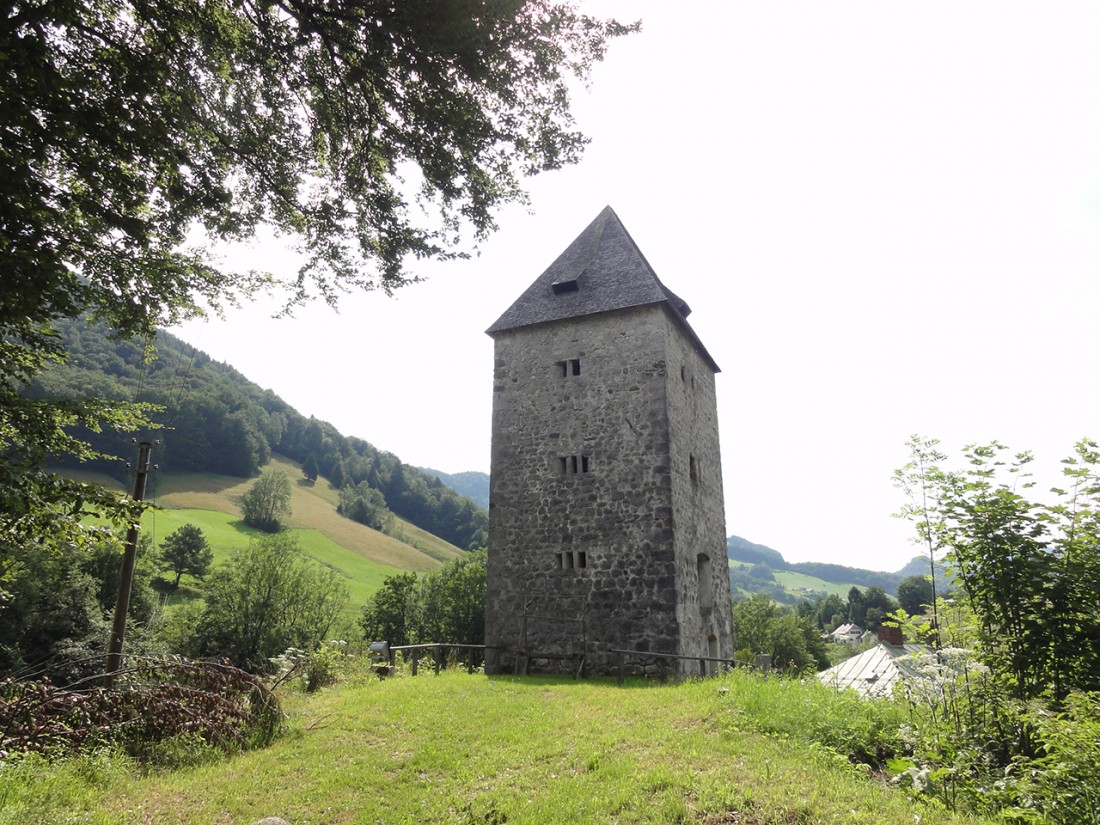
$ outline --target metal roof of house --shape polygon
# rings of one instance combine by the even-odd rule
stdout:
[[[901,657],[928,651],[926,646],[913,643],[898,645],[881,643],[816,675],[822,683],[840,688],[853,688],[865,697],[877,697],[890,696],[898,679],[913,678],[918,676],[913,666]]]
[[[662,305],[690,339],[697,351],[716,373],[720,370],[686,320],[691,310],[687,304],[661,282],[613,210],[608,205],[545,271],[520,296],[487,331],[488,335],[522,327],[648,305]]]
[[[836,628],[831,635],[835,636],[844,635],[850,635],[856,633],[862,635],[864,631],[858,624],[852,623],[844,623]]]

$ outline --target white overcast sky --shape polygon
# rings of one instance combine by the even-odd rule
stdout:
[[[952,452],[969,442],[999,439],[1054,468],[1081,436],[1100,437],[1100,277],[1100,4],[1093,2],[720,2],[582,2],[589,13],[643,20],[643,33],[615,43],[574,106],[579,125],[593,139],[581,165],[534,179],[531,208],[501,212],[498,231],[470,261],[424,267],[428,282],[403,289],[395,298],[372,294],[345,299],[338,314],[316,305],[291,320],[270,320],[260,305],[174,330],[187,341],[311,414],[412,463],[451,472],[489,469],[492,343],[483,332],[607,204],[611,204],[662,280],[694,308],[690,321],[722,369],[718,382],[727,531],[776,548],[790,561],[827,561],[884,570],[898,570],[915,552],[907,525],[890,516],[904,503],[889,477],[906,459],[904,442],[912,432],[940,438]],[[258,244],[247,253],[250,264],[290,272],[294,261],[272,244]]]

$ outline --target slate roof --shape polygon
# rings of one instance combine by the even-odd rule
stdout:
[[[721,371],[686,320],[691,310],[686,303],[662,283],[613,210],[608,205],[546,270],[537,278],[487,331],[488,335],[522,327],[648,305],[662,304],[692,342],[698,352],[715,372]]]
[[[863,697],[885,697],[891,695],[895,683],[902,679],[919,678],[915,666],[902,657],[929,651],[924,645],[909,643],[898,645],[880,643],[873,647],[817,674],[817,678],[824,684],[841,688],[853,688]]]

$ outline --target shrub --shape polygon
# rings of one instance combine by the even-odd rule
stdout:
[[[256,678],[224,663],[194,662],[178,658],[127,658],[128,665],[112,688],[103,688],[88,680],[61,688],[47,679],[33,680],[8,678],[0,683],[0,752],[37,753],[53,757],[112,747],[134,758],[154,764],[164,758],[170,765],[185,761],[193,765],[202,746],[232,752],[270,743],[281,726],[282,716],[273,694]]]
[[[287,534],[277,534],[254,540],[228,563],[212,573],[208,584],[204,607],[191,636],[185,643],[187,652],[201,656],[227,656],[240,667],[253,672],[270,671],[272,658],[290,647],[312,650],[328,637],[348,598],[348,593],[337,572],[321,568],[302,554],[294,537]]]

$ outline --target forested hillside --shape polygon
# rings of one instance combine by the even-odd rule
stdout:
[[[424,472],[438,478],[449,487],[472,500],[481,507],[487,510],[489,505],[490,478],[487,473],[476,471],[467,471],[451,474],[445,473],[441,471],[425,467],[420,469]]]
[[[153,416],[160,429],[148,435],[162,441],[155,458],[161,469],[216,473],[241,477],[253,476],[276,452],[301,463],[306,470],[326,478],[336,487],[348,490],[341,511],[353,517],[362,509],[355,506],[364,499],[383,497],[385,506],[397,515],[463,549],[486,545],[487,513],[470,500],[447,487],[436,477],[402,463],[397,456],[379,449],[362,439],[344,436],[329,423],[301,415],[271,391],[258,387],[230,366],[218,362],[166,332],[159,332],[147,357],[140,340],[114,340],[102,324],[64,321],[56,326],[70,357],[66,363],[52,366],[37,377],[28,390],[32,395],[55,397],[89,397],[151,403],[164,408]],[[129,437],[106,431],[81,433],[92,444],[106,453],[132,460]],[[119,476],[125,463],[102,460],[83,467]]]

